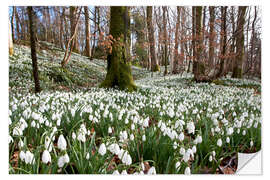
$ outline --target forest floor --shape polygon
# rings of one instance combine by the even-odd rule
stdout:
[[[192,74],[186,73],[179,75],[169,75],[165,77],[160,73],[152,73],[145,69],[133,66],[132,71],[138,91],[131,93],[110,89],[96,88],[106,77],[106,61],[95,59],[91,61],[84,56],[73,53],[66,68],[62,70],[60,63],[64,55],[63,51],[44,42],[45,49],[38,51],[38,61],[40,81],[42,91],[38,96],[33,93],[32,65],[30,47],[14,45],[15,54],[9,57],[9,145],[10,173],[71,173],[90,174],[94,173],[151,174],[159,173],[163,174],[216,173],[234,173],[237,168],[237,152],[245,152],[249,153],[258,151],[261,147],[261,82],[257,80],[222,78],[211,83],[194,83]],[[62,151],[59,147],[59,138],[60,134],[64,135],[67,145],[66,149]],[[43,161],[43,149],[50,151],[51,161],[45,165]],[[35,163],[28,163],[21,153],[29,151],[28,156],[35,159]],[[59,162],[66,153],[69,159],[63,162],[64,166]],[[52,142],[52,147],[45,142]]]

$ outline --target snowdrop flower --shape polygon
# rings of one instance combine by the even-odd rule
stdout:
[[[178,138],[181,142],[182,141],[184,140],[184,134],[185,133],[181,132]]]
[[[174,141],[173,148],[176,149],[178,145],[176,141],[175,143]]]
[[[108,129],[108,134],[111,134],[112,132],[112,128],[110,126]]]
[[[121,174],[122,175],[128,175],[128,174],[126,170],[123,170]]]
[[[35,128],[36,126],[36,122],[33,120],[31,123],[31,127]]]
[[[64,157],[64,161],[65,163],[69,163],[70,160],[68,154],[66,152],[65,155],[62,157]]]
[[[192,152],[195,153],[196,153],[197,150],[195,144],[192,148]]]
[[[19,148],[22,148],[24,145],[23,140],[22,142],[21,138],[18,144]]]
[[[61,134],[58,139],[58,140],[57,144],[59,149],[62,150],[66,150],[66,148],[67,144],[65,139],[63,135]]]
[[[242,133],[243,137],[244,136],[246,135],[246,131],[245,129]]]
[[[142,137],[142,141],[146,141],[146,136],[144,134]]]
[[[8,138],[8,142],[9,144],[13,142],[13,139],[9,134]]]
[[[25,158],[26,156],[24,151],[21,151],[19,155],[20,159],[23,161],[25,161]]]
[[[120,151],[120,148],[118,144],[114,143],[115,144],[111,144],[108,148],[109,151],[114,154],[118,155]]]
[[[230,143],[230,138],[228,136],[226,139],[227,144],[228,143]]]
[[[130,140],[133,141],[134,139],[134,135],[132,133],[130,136]]]
[[[98,151],[101,156],[102,154],[102,156],[106,154],[106,147],[104,143],[103,142],[100,146]]]
[[[195,130],[195,127],[193,122],[188,122],[187,125],[188,133],[190,134],[194,134]]]
[[[197,136],[196,141],[198,143],[202,143],[202,136],[198,135],[200,136]]]
[[[185,162],[189,162],[188,161],[190,157],[190,153],[188,152],[189,151],[185,152],[183,159]]]
[[[145,128],[149,126],[149,117],[147,117],[143,122],[143,127]]]
[[[121,130],[120,135],[120,141],[122,142],[128,138],[127,132],[125,131],[122,132]]]
[[[86,159],[89,160],[90,156],[88,152],[86,155]]]
[[[134,130],[135,129],[135,125],[133,124],[131,124],[131,130]]]
[[[119,175],[120,173],[119,174],[118,170],[115,170],[113,173],[113,175]]]
[[[59,160],[58,158],[58,163],[57,164],[59,168],[62,168],[63,167],[65,163],[64,156],[60,156]]]
[[[251,139],[250,143],[250,147],[253,147],[254,143]]]
[[[221,147],[222,145],[222,140],[220,139],[218,139],[217,144],[217,146]]]
[[[217,152],[213,151],[212,152],[213,157],[215,157],[216,153]]]
[[[180,153],[181,155],[185,155],[185,150],[182,146],[180,149]]]
[[[76,110],[72,109],[71,110],[72,117],[76,116],[75,115],[75,111]]]
[[[131,165],[132,163],[132,159],[130,155],[129,155],[127,151],[126,151],[123,156],[122,158],[122,162],[127,165]]]
[[[213,158],[211,154],[209,157],[209,162],[212,162]]]
[[[75,140],[76,139],[76,135],[73,131],[72,133],[72,139]]]
[[[23,133],[21,129],[16,126],[13,130],[13,136],[19,136],[23,135]]]
[[[77,137],[78,140],[82,142],[85,142],[86,140],[85,134],[81,132],[80,132]]]
[[[42,155],[42,162],[46,164],[49,162],[51,162],[51,156],[48,150],[44,150],[43,154]]]
[[[141,163],[142,171],[146,170],[145,169],[144,163],[142,161]]]
[[[175,164],[175,168],[178,169],[180,167],[181,163],[179,161]]]
[[[25,156],[25,163],[28,164],[34,164],[35,162],[34,154],[29,151],[26,151]]]
[[[149,169],[147,174],[150,175],[155,175],[156,174],[156,170],[154,166]]]
[[[233,127],[231,127],[227,129],[227,135],[229,135],[233,134]]]
[[[50,153],[52,149],[53,144],[52,146],[52,141],[51,140],[47,135],[45,138],[45,147]]]
[[[68,155],[66,153],[64,156],[60,156],[58,160],[58,167],[61,168],[63,167],[65,163],[69,163],[69,159],[70,160]]]
[[[186,175],[190,175],[191,174],[190,167],[186,167],[184,174]]]

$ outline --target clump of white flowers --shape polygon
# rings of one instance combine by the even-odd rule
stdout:
[[[67,162],[68,164],[70,160],[68,155],[66,152],[64,155],[59,157],[58,162],[59,163],[57,163],[59,168],[62,168]]]
[[[85,137],[87,134],[87,130],[84,124],[81,124],[77,137],[78,140],[82,142],[85,142],[86,141],[86,137]]]
[[[194,134],[195,132],[195,126],[193,122],[188,122],[187,125],[187,129],[189,134]]]

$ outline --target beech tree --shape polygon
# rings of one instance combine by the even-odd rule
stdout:
[[[100,87],[111,88],[109,87],[118,88],[124,90],[132,91],[136,89],[136,85],[134,84],[133,79],[131,72],[131,65],[129,61],[130,41],[130,24],[129,7],[123,7],[112,6],[110,9],[110,32],[109,32],[111,39],[111,45],[112,47],[110,52],[107,57],[107,72],[105,80],[101,83]]]

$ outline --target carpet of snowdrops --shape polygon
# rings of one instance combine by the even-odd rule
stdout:
[[[222,80],[228,82],[226,86],[206,83],[195,84],[192,80],[192,75],[185,73],[181,76],[174,75],[163,77],[156,73],[152,78],[148,72],[137,67],[133,72],[144,75],[135,82],[139,89],[132,93],[110,89],[102,89],[96,87],[65,91],[47,89],[36,95],[28,91],[34,86],[31,77],[31,62],[29,48],[16,46],[14,56],[10,58],[10,85],[9,108],[9,173],[47,173],[54,174],[58,173],[79,174],[185,174],[206,173],[202,170],[206,168],[214,174],[224,158],[229,157],[238,152],[254,152],[261,149],[261,95],[255,92],[254,88],[247,88],[237,87],[237,85],[246,85],[260,87],[260,82],[249,80],[236,80],[228,78]],[[77,60],[95,73],[101,73],[96,77],[104,78],[106,73],[104,61],[95,60],[90,62],[82,58]],[[53,63],[40,60],[39,67],[41,73],[49,70]],[[74,75],[83,80],[90,80],[80,75],[80,71],[73,64]],[[48,87],[45,83],[41,82],[43,88]]]

